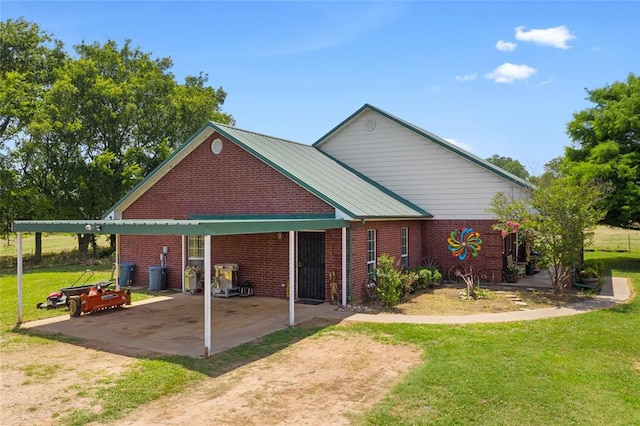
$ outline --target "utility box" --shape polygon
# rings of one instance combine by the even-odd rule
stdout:
[[[166,267],[162,266],[149,266],[149,291],[156,291],[165,290],[166,286]]]
[[[214,265],[215,279],[215,284],[212,290],[212,295],[216,297],[223,297],[227,298],[240,295],[240,289],[237,284],[237,280],[238,264],[226,263],[224,264],[218,264]]]

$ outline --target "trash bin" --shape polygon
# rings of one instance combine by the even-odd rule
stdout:
[[[149,291],[155,291],[164,290],[165,288],[166,267],[162,266],[149,266]]]
[[[134,265],[134,263],[130,262],[124,262],[120,263],[120,283],[121,287],[125,287],[129,285],[129,279],[130,281],[132,276]]]

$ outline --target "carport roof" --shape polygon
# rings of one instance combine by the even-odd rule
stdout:
[[[15,221],[12,228],[14,232],[51,232],[85,234],[158,235],[230,235],[327,229],[335,229],[349,226],[349,222],[343,219],[327,218],[285,218],[267,219],[247,218],[245,219],[203,219],[181,220],[141,220],[137,219],[121,220],[58,220],[36,221]]]

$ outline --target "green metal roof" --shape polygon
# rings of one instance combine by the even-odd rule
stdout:
[[[533,185],[495,165],[462,149],[438,136],[390,114],[372,105],[366,104],[359,109],[318,140],[311,146],[318,148],[328,139],[334,134],[343,128],[356,117],[363,113],[366,110],[371,110],[385,117],[443,147],[455,153],[521,187],[529,189],[534,187]]]
[[[148,235],[232,235],[326,229],[335,229],[349,226],[349,222],[342,219],[269,219],[246,218],[248,219],[178,220],[78,220],[14,221],[12,228],[13,232],[49,232],[87,234],[93,234]]]
[[[311,146],[255,133],[216,123],[210,123],[222,134],[287,177],[334,207],[354,218],[389,218],[412,217],[433,217],[429,213],[392,192],[361,175],[356,173],[317,149]]]

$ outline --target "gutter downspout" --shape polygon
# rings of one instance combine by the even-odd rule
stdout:
[[[349,250],[349,267],[348,265],[349,273],[349,295],[348,300],[350,304],[353,296],[353,231],[365,225],[366,219],[360,219],[361,223],[349,228],[349,241],[348,243],[349,247],[348,252]]]

